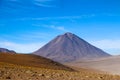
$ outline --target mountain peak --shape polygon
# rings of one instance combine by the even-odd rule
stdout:
[[[76,35],[72,33],[68,32],[66,33],[58,36],[47,44],[38,50],[34,52],[34,54],[49,58],[56,61],[60,62],[73,61],[80,59],[88,58],[92,58],[103,57],[110,56],[110,55],[98,48],[90,44],[86,41],[80,38]]]
[[[73,37],[76,37],[76,35],[70,32],[67,32],[62,35],[59,36],[66,38],[73,39]]]
[[[74,36],[75,34],[68,32],[67,32],[62,35],[64,36]]]
[[[70,32],[66,32],[66,33],[63,34],[65,35],[72,35],[74,34]]]

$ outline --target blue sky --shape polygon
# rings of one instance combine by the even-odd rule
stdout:
[[[84,39],[90,43],[98,47],[111,54],[115,55],[120,54],[120,36],[119,38],[120,32],[120,4],[119,6],[120,1],[118,0],[0,0],[0,47],[9,48],[7,49],[12,49],[18,52],[27,53],[32,52],[38,49],[45,44],[58,35],[67,32],[71,32],[75,34]]]

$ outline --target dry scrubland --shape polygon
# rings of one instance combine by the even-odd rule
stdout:
[[[0,54],[0,56],[3,56],[1,57],[0,58],[0,80],[120,80],[120,76],[115,75],[113,76],[114,75],[101,74],[93,71],[80,68],[79,71],[75,71],[70,68],[67,67],[58,63],[56,63],[48,59],[37,57],[39,56],[29,55],[20,55],[20,53],[18,58],[18,55],[16,54],[11,54],[13,55],[5,54]],[[34,60],[38,59],[40,60],[36,62],[33,62]],[[36,64],[38,66],[33,66]],[[1,58],[5,57],[4,58],[4,59]],[[24,61],[21,60],[24,59],[22,60],[26,60]],[[28,62],[27,63],[27,64],[24,63]],[[22,58],[22,59],[19,59],[21,58]],[[8,60],[9,59],[11,60]],[[32,61],[32,64],[31,62]],[[46,62],[43,62],[44,61]]]
[[[42,68],[28,67],[15,65],[6,63],[2,63],[1,61],[0,66],[0,80],[120,80],[120,76],[115,76],[103,74],[93,73],[95,72],[90,72],[86,70],[82,69],[81,70],[80,72],[70,71],[60,70],[46,69]]]

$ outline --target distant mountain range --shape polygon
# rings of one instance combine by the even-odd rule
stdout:
[[[15,54],[16,52],[12,50],[9,50],[5,48],[0,48],[0,52],[3,53],[8,53]]]
[[[96,47],[92,45],[84,40],[80,38],[76,35],[71,33],[66,33],[62,35],[57,36],[55,39],[54,39],[38,50],[33,53],[33,54],[45,57],[51,59],[55,61],[62,62],[67,62],[74,61],[82,59],[98,58],[102,57],[106,57],[111,56],[111,55]]]

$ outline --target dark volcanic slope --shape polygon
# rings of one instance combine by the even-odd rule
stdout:
[[[34,54],[46,57],[59,62],[74,61],[79,59],[88,58],[92,58],[103,57],[110,56],[110,55],[100,49],[93,46],[84,40],[75,35],[71,33],[65,33],[64,35],[60,35],[58,36],[47,44],[35,52],[34,53]]]
[[[6,49],[4,48],[0,48],[0,52],[7,53],[13,53],[11,54],[16,53],[15,51]]]
[[[67,67],[63,65],[53,61],[49,59],[44,58],[36,55],[28,54],[8,54],[0,53],[0,62],[3,62],[12,64],[24,66],[35,67],[47,69],[63,70],[66,70],[71,71],[72,69]]]

